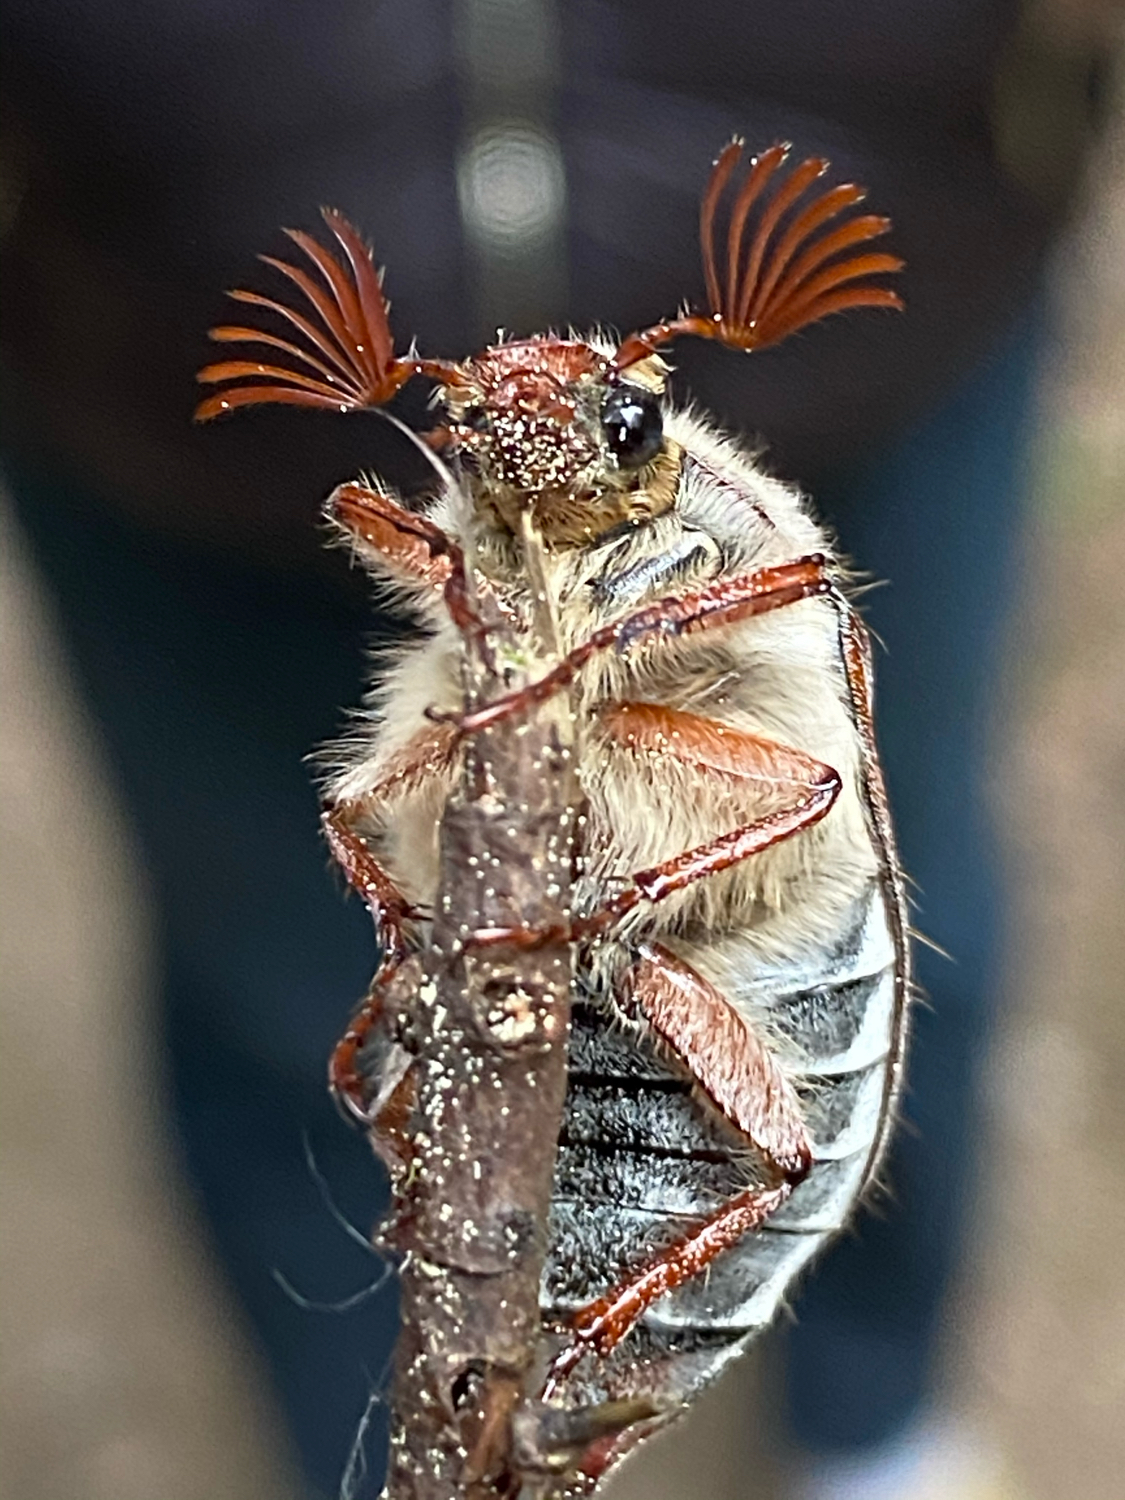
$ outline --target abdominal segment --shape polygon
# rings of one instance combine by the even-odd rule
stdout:
[[[648,1395],[662,1411],[692,1398],[775,1314],[795,1277],[844,1221],[868,1177],[883,1107],[893,1015],[893,970],[880,891],[874,884],[833,954],[825,956],[823,983],[786,986],[784,974],[763,974],[748,986],[759,1021],[769,1027],[799,1097],[813,1148],[813,1167],[785,1205],[760,1229],[721,1254],[705,1272],[654,1303],[620,1345],[604,1359],[588,1359],[576,1368],[561,1392],[568,1407]],[[550,1247],[541,1290],[541,1309],[550,1331],[560,1330],[580,1307],[598,1298],[749,1186],[768,1179],[765,1165],[651,1033],[623,1024],[597,992],[587,990],[573,1007],[567,1096],[550,1219]]]

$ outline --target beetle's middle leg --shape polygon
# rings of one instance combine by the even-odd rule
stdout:
[[[528,948],[564,939],[581,940],[601,934],[644,901],[657,902],[710,875],[721,872],[816,824],[828,813],[839,795],[842,780],[834,769],[800,750],[695,714],[658,705],[625,702],[606,709],[601,716],[603,726],[620,743],[636,751],[675,757],[709,775],[790,788],[792,797],[779,808],[648,869],[633,873],[622,888],[598,909],[574,920],[567,928],[499,928],[477,933],[471,941],[474,947],[505,946]]]
[[[596,629],[586,640],[569,651],[542,678],[504,694],[463,716],[458,726],[462,734],[477,733],[512,716],[526,713],[564,689],[593,656],[608,649],[627,650],[636,642],[687,635],[731,625],[804,600],[837,594],[825,555],[811,554],[791,562],[768,566],[731,578],[722,578],[701,589],[667,597]]]
[[[762,1157],[768,1178],[728,1200],[704,1222],[605,1295],[581,1308],[573,1320],[573,1338],[554,1359],[542,1397],[549,1400],[588,1350],[607,1356],[655,1301],[702,1272],[717,1256],[757,1229],[785,1202],[809,1171],[813,1152],[796,1092],[765,1041],[715,986],[667,949],[646,943],[627,983],[633,1005],[678,1056],[716,1106]]]

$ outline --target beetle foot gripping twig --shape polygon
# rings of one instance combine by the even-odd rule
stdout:
[[[527,1401],[516,1411],[512,1424],[512,1459],[533,1494],[537,1492],[537,1478],[544,1493],[557,1494],[550,1479],[567,1476],[567,1493],[593,1485],[615,1459],[670,1415],[648,1395],[565,1409],[540,1401]]]

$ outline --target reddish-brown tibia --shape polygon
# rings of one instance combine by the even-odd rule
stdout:
[[[825,817],[842,788],[837,771],[798,750],[690,713],[649,704],[624,703],[607,710],[601,718],[613,738],[635,750],[673,756],[702,770],[743,780],[759,780],[777,788],[793,789],[792,799],[779,809],[649,869],[635,873],[629,883],[583,924],[584,931],[601,931],[644,901],[655,902],[760,853]]]
[[[402,998],[411,993],[406,971],[417,968],[416,960],[387,948],[362,1005],[333,1051],[329,1066],[330,1090],[341,1107],[356,1120],[379,1136],[388,1131],[400,1131],[409,1108],[410,1089],[406,1078],[400,1075],[376,1100],[366,1097],[364,1081],[359,1068],[359,1057],[380,1025],[395,1024]],[[399,1139],[392,1154],[399,1157],[405,1156],[405,1143]],[[416,972],[412,983],[416,986],[419,977]],[[399,994],[399,1005],[395,1001],[396,990]]]
[[[653,635],[675,636],[756,616],[797,601],[832,592],[833,586],[827,572],[827,559],[819,553],[787,563],[764,568],[734,578],[722,579],[704,589],[681,596],[666,598],[595,631],[586,641],[568,652],[551,671],[526,687],[501,696],[459,721],[462,734],[474,734],[514,714],[522,713],[563,689],[595,653],[613,647],[623,651],[635,642]]]
[[[355,541],[377,553],[383,563],[410,580],[429,583],[438,593],[444,590],[454,569],[457,550],[442,532],[424,517],[409,511],[388,495],[355,481],[337,487],[325,505],[326,515],[351,534]]]
[[[338,487],[329,498],[325,508],[328,516],[360,542],[376,549],[387,564],[407,578],[429,584],[442,592],[447,611],[458,628],[480,640],[482,650],[488,654],[487,635],[469,598],[463,549],[428,518],[408,510],[385,494],[353,481]]]
[[[226,325],[211,329],[209,336],[218,343],[252,343],[278,350],[296,363],[297,369],[250,360],[229,360],[207,366],[198,372],[198,381],[226,387],[197,406],[196,420],[205,421],[237,407],[268,402],[340,410],[382,406],[410,378],[421,373],[448,383],[456,378],[457,367],[446,362],[396,357],[388,319],[388,305],[371,253],[357,230],[338,211],[324,208],[321,215],[346,255],[347,266],[308,234],[297,230],[285,231],[318,271],[323,285],[302,268],[270,256],[259,257],[291,281],[307,301],[316,321],[274,299],[238,288],[229,294],[234,300],[268,311],[288,323],[306,342],[304,346],[254,327]]]
[[[711,1217],[607,1294],[578,1311],[573,1321],[573,1338],[553,1360],[543,1398],[550,1399],[587,1351],[609,1354],[653,1302],[704,1270],[719,1254],[759,1227],[785,1202],[808,1173],[813,1153],[796,1093],[767,1044],[714,986],[664,947],[646,943],[629,982],[633,1003],[685,1064],[716,1105],[764,1159],[771,1181],[749,1188],[722,1205]]]
[[[746,351],[773,345],[794,331],[833,313],[861,306],[903,308],[899,294],[867,278],[901,270],[904,263],[898,256],[879,253],[843,256],[852,246],[877,238],[890,228],[890,219],[875,215],[859,215],[815,239],[822,226],[865,198],[864,189],[849,183],[827,190],[797,212],[797,203],[830,165],[824,158],[808,158],[778,184],[774,180],[788,157],[788,145],[774,145],[755,158],[733,202],[726,237],[724,273],[720,274],[715,242],[715,221],[718,205],[742,155],[743,141],[735,138],[717,159],[701,203],[699,231],[709,312],[663,322],[625,339],[613,362],[621,369],[652,353],[660,345],[682,334],[706,337]],[[747,239],[747,226],[754,209],[761,208],[754,229]]]
[[[323,831],[332,856],[340,866],[348,882],[363,898],[379,924],[384,946],[393,952],[402,949],[402,925],[417,915],[391,878],[370,853],[363,837],[353,830],[344,811],[338,806],[322,816]]]

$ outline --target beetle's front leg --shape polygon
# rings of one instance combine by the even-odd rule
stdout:
[[[483,637],[484,627],[470,600],[466,566],[462,548],[430,519],[405,508],[390,496],[367,485],[351,482],[338,486],[325,504],[326,515],[356,540],[375,551],[390,572],[411,583],[427,585],[442,597],[454,625],[466,636]]]
[[[666,598],[599,628],[584,642],[571,650],[543,678],[503,695],[463,717],[458,725],[462,734],[477,733],[516,714],[523,714],[565,688],[590,658],[604,649],[626,650],[636,642],[661,636],[676,637],[735,623],[808,599],[835,592],[826,556],[813,554],[791,562],[762,568],[733,578],[720,579],[702,589]]]
[[[721,1253],[757,1229],[784,1204],[809,1171],[813,1152],[796,1092],[766,1043],[715,986],[667,949],[645,944],[627,983],[631,1004],[678,1056],[714,1104],[763,1159],[768,1179],[732,1197],[695,1229],[606,1294],[579,1310],[573,1321],[573,1337],[552,1363],[542,1397],[549,1401],[588,1350],[607,1356],[654,1302],[703,1271]]]

